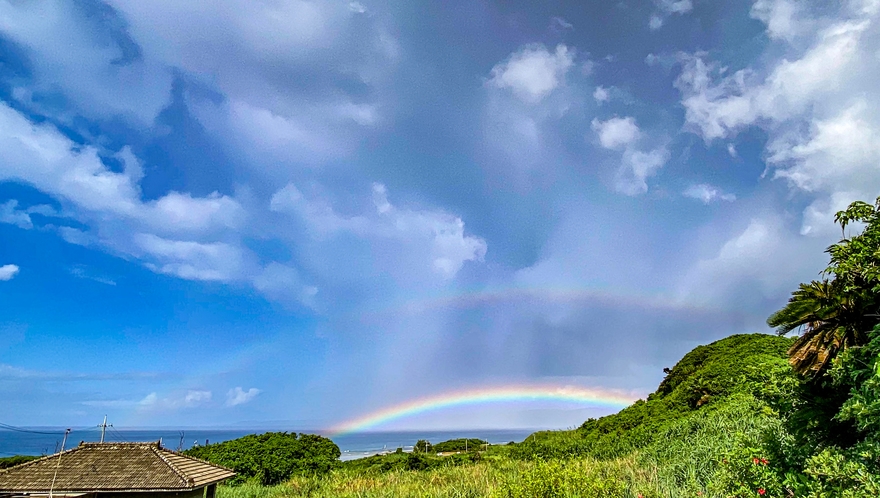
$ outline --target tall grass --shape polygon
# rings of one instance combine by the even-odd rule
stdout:
[[[425,471],[396,469],[386,472],[371,470],[338,469],[323,477],[296,477],[279,486],[267,487],[249,484],[233,487],[220,487],[218,498],[386,498],[413,497],[448,498],[544,498],[641,497],[648,498],[691,496],[732,496],[717,484],[721,459],[736,454],[738,449],[760,446],[761,438],[780,422],[763,413],[761,403],[749,396],[735,396],[724,403],[692,414],[655,434],[652,442],[621,457],[610,459],[583,455],[567,458],[512,459],[502,448],[490,453],[479,463],[443,466]],[[542,444],[553,444],[561,455],[577,454],[581,443],[575,430],[546,436]]]
[[[609,462],[605,461],[582,460],[566,462],[528,462],[505,459],[497,462],[422,471],[394,471],[382,474],[354,475],[344,471],[337,471],[326,477],[305,477],[295,478],[282,485],[271,487],[247,484],[233,487],[220,487],[217,498],[391,498],[408,497],[457,498],[610,497],[658,497],[671,495],[661,492],[655,471],[642,468],[632,459]]]

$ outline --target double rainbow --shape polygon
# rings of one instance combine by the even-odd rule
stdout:
[[[604,389],[569,386],[532,384],[500,386],[453,391],[416,399],[390,406],[338,424],[327,431],[335,436],[372,429],[394,420],[422,413],[451,407],[501,402],[534,401],[549,401],[574,403],[594,407],[620,409],[633,403],[637,398],[618,392]]]

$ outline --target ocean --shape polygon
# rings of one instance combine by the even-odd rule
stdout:
[[[476,438],[488,441],[492,444],[505,444],[511,441],[519,442],[535,431],[526,429],[513,430],[408,431],[404,432],[364,432],[347,434],[329,437],[341,448],[343,460],[364,457],[384,451],[393,451],[399,447],[410,451],[417,440],[424,439],[434,443],[457,438]],[[163,446],[173,450],[188,449],[194,446],[221,442],[252,434],[264,433],[269,430],[223,429],[124,429],[108,428],[104,439],[108,442],[134,442],[161,441]],[[26,428],[27,432],[0,429],[0,456],[50,454],[60,450],[63,439],[63,429],[51,428]],[[68,437],[65,450],[78,445],[80,441],[95,442],[100,440],[100,428],[74,429]]]

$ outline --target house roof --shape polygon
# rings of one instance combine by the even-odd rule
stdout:
[[[78,447],[0,471],[0,493],[35,492],[49,492],[55,474],[54,492],[133,491],[185,491],[195,489],[233,477],[235,473],[228,469],[218,466],[162,448],[158,442],[150,443],[81,443]]]

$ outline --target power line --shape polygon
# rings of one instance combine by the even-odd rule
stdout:
[[[54,432],[38,431],[23,428],[14,426],[0,422],[0,429],[13,431],[17,432],[37,434],[48,435],[62,435],[66,433],[63,431]]]
[[[126,438],[117,430],[113,427],[112,426],[108,426],[108,427],[113,435],[117,438],[121,440],[120,442],[131,442]]]

